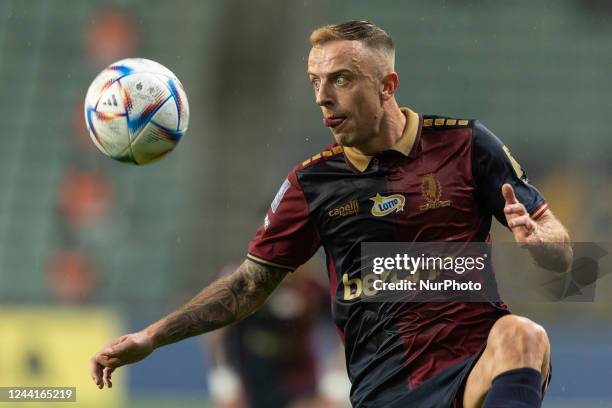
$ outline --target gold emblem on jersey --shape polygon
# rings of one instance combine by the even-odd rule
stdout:
[[[430,127],[434,126],[438,127],[443,126],[469,126],[469,120],[465,119],[441,118],[431,119],[433,118],[424,119],[423,126]]]
[[[517,177],[523,181],[524,183],[528,183],[529,181],[524,171],[521,166],[512,155],[510,150],[507,146],[503,145],[503,150],[507,157],[511,163]]]
[[[353,199],[347,203],[345,203],[329,211],[328,214],[330,218],[339,217],[343,217],[351,215],[357,215],[359,212],[359,203],[357,199]]]
[[[379,217],[385,216],[394,212],[399,212],[403,210],[405,203],[405,197],[400,194],[395,194],[388,196],[382,196],[377,193],[375,197],[370,198],[374,203],[371,210],[372,215]]]
[[[335,146],[330,150],[326,150],[321,152],[302,162],[302,167],[306,167],[310,164],[315,162],[322,158],[327,158],[332,156],[343,152],[343,147],[341,146]]]
[[[441,201],[442,190],[440,182],[438,181],[433,173],[427,173],[423,178],[421,186],[421,191],[423,196],[425,200],[425,204],[419,206],[419,210],[424,211],[444,207],[450,206],[452,201],[448,200]]]

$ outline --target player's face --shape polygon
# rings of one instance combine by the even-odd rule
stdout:
[[[337,142],[341,145],[358,147],[368,142],[378,131],[383,111],[381,98],[382,84],[376,59],[376,53],[357,41],[338,40],[316,46],[311,49],[308,62],[308,74],[315,93],[316,103],[321,107],[324,125],[330,128]]]

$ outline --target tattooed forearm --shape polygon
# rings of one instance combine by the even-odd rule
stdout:
[[[265,301],[287,274],[287,270],[259,265],[249,260],[245,260],[233,274],[218,279],[204,289],[190,301],[178,310],[145,329],[150,333],[154,340],[155,347],[157,347],[178,341],[188,337],[214,330],[240,320],[256,311]]]

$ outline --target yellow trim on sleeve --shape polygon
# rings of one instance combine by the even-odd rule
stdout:
[[[258,263],[264,264],[270,266],[278,268],[285,269],[292,271],[296,269],[295,267],[292,267],[284,265],[271,262],[261,258],[255,256],[249,253],[248,252],[247,257],[248,258]]]

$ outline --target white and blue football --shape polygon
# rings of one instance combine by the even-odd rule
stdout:
[[[100,151],[116,160],[139,165],[153,162],[160,159],[173,150],[188,128],[189,116],[189,105],[183,86],[173,72],[157,62],[140,58],[129,58],[114,63],[107,67],[94,79],[87,92],[85,102],[85,118],[91,138]]]

